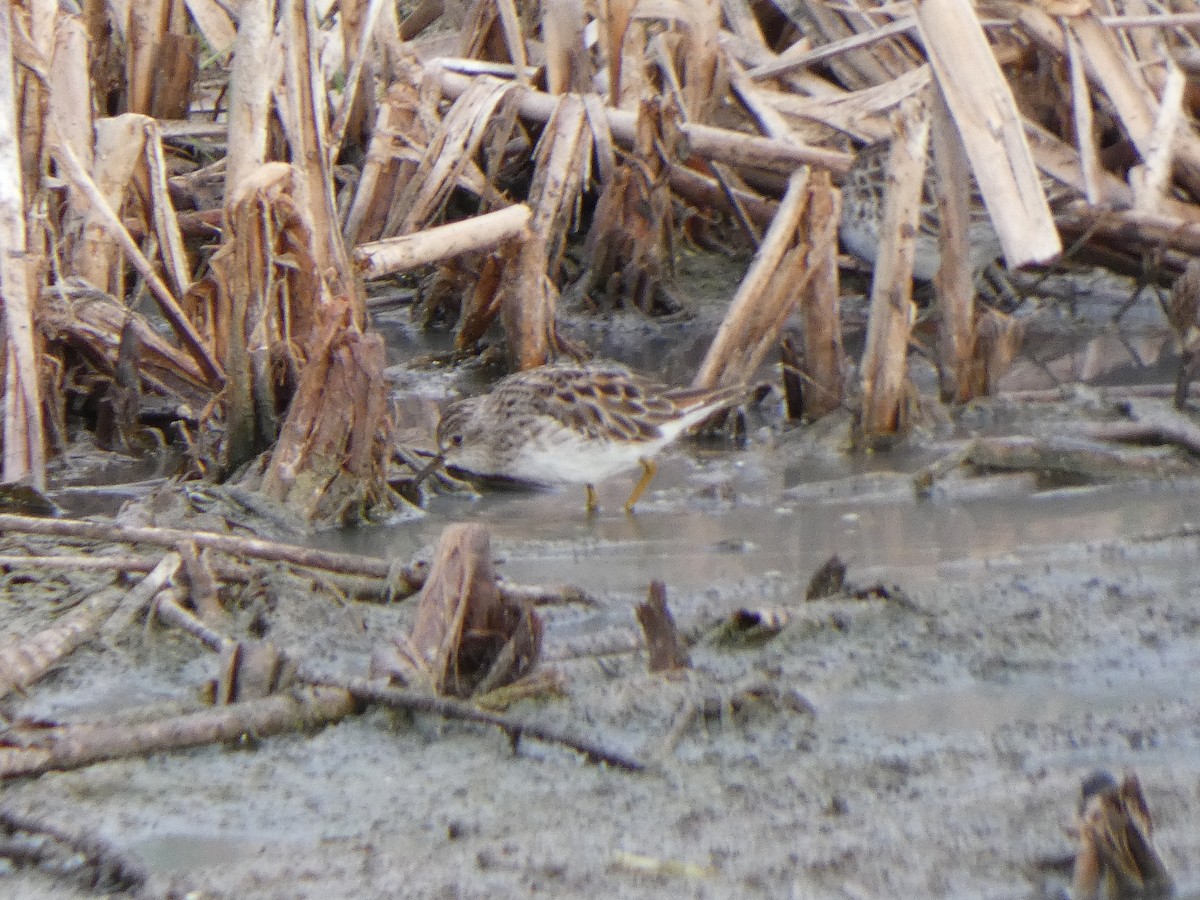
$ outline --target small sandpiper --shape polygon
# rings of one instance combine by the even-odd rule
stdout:
[[[886,141],[866,146],[858,152],[855,162],[842,185],[843,204],[839,232],[845,249],[863,261],[874,265],[882,239],[880,232],[890,144]],[[912,274],[919,280],[931,283],[940,265],[939,229],[940,221],[937,210],[933,170],[930,164],[925,177]],[[978,193],[974,189],[968,233],[972,271],[977,275],[1002,255],[1001,244]]]
[[[657,471],[653,457],[685,431],[745,397],[745,388],[670,388],[651,383],[614,364],[555,364],[515,373],[499,381],[490,393],[454,402],[444,411],[438,430],[439,457],[445,464],[477,476],[499,478],[540,485],[585,484],[588,512],[597,509],[595,483],[640,465],[643,473],[624,506],[630,513]]]

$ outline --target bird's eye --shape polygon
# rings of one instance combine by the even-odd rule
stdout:
[[[451,443],[455,446],[461,446],[463,442],[463,434],[453,434],[450,439]]]

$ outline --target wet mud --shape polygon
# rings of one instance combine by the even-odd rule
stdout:
[[[4,785],[4,805],[94,833],[146,863],[154,892],[219,898],[386,897],[1063,897],[1068,884],[1081,779],[1097,769],[1137,771],[1154,818],[1156,844],[1183,897],[1200,888],[1200,739],[1195,674],[1200,668],[1200,480],[1158,478],[1055,487],[1031,475],[997,475],[916,495],[913,476],[962,433],[1076,419],[1087,395],[1039,408],[1003,400],[962,412],[894,453],[846,456],[837,433],[754,421],[746,445],[683,445],[669,452],[636,516],[620,512],[630,479],[600,484],[601,514],[586,515],[581,492],[486,492],[480,499],[439,495],[422,519],[316,537],[318,546],[406,560],[427,552],[447,523],[471,520],[488,525],[503,576],[519,583],[576,583],[595,604],[545,608],[544,667],[560,672],[565,696],[524,701],[509,712],[589,737],[648,764],[641,774],[592,765],[566,750],[475,726],[374,709],[318,731],[109,762]],[[129,707],[191,705],[217,661],[188,637],[159,631],[88,644],[6,709],[12,715],[58,721],[113,717]],[[268,638],[320,670],[365,676],[373,646],[409,627],[413,606],[339,602],[328,584],[280,571],[246,586],[241,614],[257,616]],[[690,644],[691,670],[650,676],[633,612],[654,578],[666,582],[668,606]],[[80,572],[40,585],[6,574],[3,631],[17,633],[42,616],[50,594],[87,588]],[[0,892],[15,898],[89,896],[42,871],[14,870],[0,875]],[[808,579],[834,553],[848,564],[850,581],[876,591],[806,601]],[[722,626],[739,609],[768,617],[780,626],[773,636],[731,641]]]

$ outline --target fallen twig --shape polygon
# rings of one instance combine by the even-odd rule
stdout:
[[[596,600],[580,588],[572,585],[527,585],[500,581],[497,586],[501,596],[508,603],[524,603],[534,606],[577,604],[592,607],[597,606]]]
[[[110,640],[115,638],[141,616],[154,596],[171,581],[182,565],[182,561],[178,553],[167,553],[153,570],[132,589],[125,593],[117,607],[102,625],[104,636]]]
[[[707,125],[683,123],[679,126],[694,153],[712,160],[738,166],[756,167],[789,174],[801,165],[813,165],[827,168],[836,174],[844,174],[852,164],[849,155],[841,152],[805,145],[797,141],[783,141],[741,133]],[[519,112],[523,118],[545,123],[550,117],[559,98],[533,89],[519,89]],[[629,110],[606,108],[605,113],[613,138],[628,147],[635,139],[636,114]],[[441,86],[448,97],[457,97],[469,88],[473,81],[470,77],[444,70],[440,75]]]
[[[0,650],[0,698],[14,689],[26,686],[39,678],[52,666],[95,632],[98,627],[112,612],[120,602],[120,593],[114,590],[105,590],[91,597],[81,606],[52,626]]]
[[[125,526],[67,519],[52,519],[0,514],[0,533],[17,532],[86,540],[174,547],[191,542],[198,548],[207,548],[237,556],[284,563],[295,566],[318,569],[335,574],[383,580],[391,588],[385,594],[387,600],[400,599],[419,591],[424,585],[428,572],[428,566],[421,560],[407,565],[372,556],[331,552],[278,542],[201,531],[151,527]],[[569,585],[521,585],[502,581],[497,584],[501,597],[514,602],[530,602],[538,605],[594,602],[580,588]],[[131,557],[128,565],[112,567],[140,570],[143,562],[134,563]],[[0,557],[0,564],[9,559],[24,561],[24,557]],[[56,557],[41,557],[49,566]],[[214,562],[213,567],[223,574],[225,570]]]
[[[155,614],[159,620],[166,624],[180,628],[194,637],[211,650],[219,653],[225,650],[226,646],[236,643],[234,639],[210,626],[184,607],[173,597],[166,592],[156,597]]]
[[[392,574],[392,566],[388,561],[374,557],[317,550],[278,542],[199,531],[153,527],[142,527],[64,519],[47,519],[0,514],[0,532],[20,532],[70,538],[137,544],[142,543],[171,547],[191,541],[199,548],[209,548],[234,555],[286,563],[298,566],[323,569],[337,573],[385,578]],[[425,578],[406,567],[398,573],[412,591],[418,590]]]
[[[296,730],[310,729],[336,721],[354,712],[357,706],[356,699],[345,690],[332,687],[308,687],[272,696],[132,726],[64,726],[46,731],[19,749],[0,749],[0,778],[26,777],[51,771],[75,769],[108,759],[180,749],[212,743],[235,741],[246,735],[260,737]]]
[[[560,745],[581,753],[589,762],[606,764],[629,771],[642,771],[645,767],[643,763],[631,757],[606,749],[587,739],[564,733],[542,725],[508,716],[487,712],[467,703],[416,691],[389,686],[382,682],[350,677],[333,681],[321,679],[321,684],[342,689],[361,701],[379,703],[396,708],[495,726],[507,733],[515,749],[522,737],[530,737],[543,742]]]
[[[172,576],[181,562],[176,554],[167,554],[150,574],[128,592],[105,590],[98,593],[52,626],[0,650],[0,698],[15,688],[26,686],[39,678],[54,665],[104,626],[109,633],[117,634]]]
[[[116,570],[128,572],[146,573],[152,570],[161,561],[161,557],[137,556],[118,554],[100,556],[90,555],[41,555],[1,554],[0,559],[0,568],[14,568],[18,567],[98,571],[103,570]],[[216,571],[221,580],[244,580],[245,572],[226,567]]]

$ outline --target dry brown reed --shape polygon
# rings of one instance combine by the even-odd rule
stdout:
[[[696,382],[741,382],[776,349],[787,317],[802,311],[805,415],[816,418],[843,403],[848,385],[838,310],[834,192],[861,145],[895,137],[865,356],[857,380],[867,441],[885,440],[906,425],[910,250],[906,250],[931,128],[943,228],[938,359],[946,398],[963,402],[990,389],[1019,337],[971,296],[962,221],[969,183],[977,186],[1009,267],[1049,261],[1078,237],[1134,268],[1149,258],[1174,275],[1200,246],[1200,142],[1193,119],[1200,96],[1183,76],[1197,67],[1200,7],[1190,0],[1157,14],[1138,0],[1077,2],[746,0],[421,3],[402,21],[394,3],[378,0],[84,1],[78,16],[47,0],[21,0],[0,13],[0,281],[4,298],[3,480],[44,485],[47,455],[60,448],[72,399],[108,397],[115,446],[139,449],[139,405],[168,406],[185,426],[196,473],[240,478],[317,524],[351,521],[400,502],[384,478],[390,437],[377,340],[367,330],[365,282],[407,274],[439,282],[438,303],[457,305],[456,344],[468,349],[498,320],[512,366],[536,367],[566,349],[555,328],[557,296],[574,277],[599,309],[673,310],[674,255],[697,221],[732,223],[724,238],[758,251]],[[1049,176],[1072,198],[1051,210],[1042,184]],[[567,264],[567,244],[582,239],[583,272]]]

